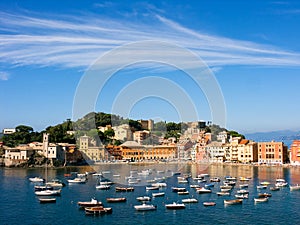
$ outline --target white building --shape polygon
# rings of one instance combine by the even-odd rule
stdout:
[[[11,134],[16,132],[16,129],[14,128],[6,128],[4,129],[3,130],[3,134]]]
[[[112,130],[113,128],[115,134],[114,139],[124,141],[128,141],[132,140],[132,133],[129,125],[127,124],[123,124],[121,125],[112,127]]]
[[[226,160],[226,155],[228,148],[228,146],[221,143],[222,142],[217,142],[215,141],[205,146],[205,149],[208,156],[210,162],[223,162],[225,158]]]

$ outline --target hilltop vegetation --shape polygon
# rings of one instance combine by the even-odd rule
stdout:
[[[117,115],[109,114],[101,112],[97,113],[93,112],[74,122],[69,119],[58,125],[48,127],[44,130],[40,132],[34,131],[32,127],[25,125],[20,125],[16,127],[16,132],[12,134],[2,136],[0,140],[3,141],[6,146],[14,147],[20,144],[26,144],[32,142],[42,142],[43,133],[49,133],[49,141],[55,143],[65,143],[76,144],[76,137],[84,135],[88,135],[96,140],[100,139],[103,144],[114,144],[118,145],[122,142],[112,139],[115,135],[114,130],[108,129],[103,132],[96,128],[101,127],[106,127],[107,125],[116,126],[123,124],[129,124],[131,131],[133,132],[142,130],[142,125],[138,120],[126,119]],[[154,123],[154,128],[152,133],[158,136],[166,138],[175,137],[177,141],[188,127],[187,123],[180,123],[159,121],[159,122]],[[211,132],[213,139],[215,141],[217,133],[228,130],[225,129],[213,124],[205,127],[205,132]],[[244,138],[244,136],[235,131],[228,131],[231,135],[235,137],[238,136]],[[74,131],[75,135],[67,131]]]

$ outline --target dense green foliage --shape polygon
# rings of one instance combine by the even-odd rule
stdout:
[[[111,114],[107,114],[102,112],[96,113],[93,112],[86,115],[82,118],[73,123],[70,119],[68,119],[62,123],[55,126],[49,126],[43,131],[39,132],[35,132],[32,127],[24,125],[20,125],[16,127],[16,132],[12,134],[2,136],[0,140],[3,141],[6,146],[13,147],[21,144],[25,144],[36,141],[42,142],[43,133],[49,133],[49,141],[55,143],[76,143],[76,137],[87,135],[92,138],[97,142],[101,142],[103,144],[113,144],[120,145],[121,141],[112,139],[115,134],[113,129],[108,129],[102,132],[98,129],[99,127],[116,126],[123,124],[128,124],[132,132],[142,130],[142,126],[141,123],[135,120],[125,119],[119,116]],[[154,123],[153,134],[166,138],[175,137],[177,141],[183,132],[187,129],[188,125],[185,123],[179,123],[158,121],[160,122]],[[218,133],[222,131],[227,131],[225,128],[221,128],[220,126],[212,124],[205,128],[205,132],[211,132],[214,141]],[[240,137],[244,138],[244,136],[235,131],[228,131],[234,137]],[[71,131],[75,129],[75,136],[66,132]],[[155,142],[151,137],[148,141],[150,144]]]

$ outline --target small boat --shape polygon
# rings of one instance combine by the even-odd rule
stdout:
[[[248,194],[250,192],[248,190],[242,189],[240,190],[238,190],[237,193],[240,194]]]
[[[240,186],[239,184],[240,188],[248,188],[249,184],[240,184]]]
[[[220,178],[218,177],[214,177],[209,180],[212,182],[220,182]]]
[[[111,181],[100,181],[100,183],[99,181],[100,185],[111,185],[114,183]]]
[[[238,199],[248,199],[248,194],[237,194],[234,196]]]
[[[101,173],[96,173],[92,174],[94,177],[102,177],[104,175]]]
[[[97,185],[96,188],[98,190],[106,190],[110,189],[110,185],[106,185],[100,184],[101,185]]]
[[[221,188],[221,192],[229,192],[233,189],[225,189]]]
[[[243,181],[249,181],[250,179],[251,178],[244,177],[240,177],[240,179],[238,180]]]
[[[290,185],[290,191],[300,190],[300,186],[298,184],[296,185]]]
[[[266,198],[254,198],[254,202],[256,203],[267,202],[268,201],[268,197],[264,197]]]
[[[215,206],[216,204],[216,202],[203,202],[203,205],[206,206]]]
[[[148,183],[154,183],[158,182],[154,179],[150,180],[145,181]]]
[[[272,194],[268,193],[259,193],[258,197],[261,198],[272,197]]]
[[[172,191],[175,192],[186,191],[186,188],[182,187],[172,187]]]
[[[152,197],[160,197],[165,195],[165,192],[160,192],[156,193],[152,193]]]
[[[190,184],[190,188],[200,188],[200,185],[196,184],[192,184],[191,186]]]
[[[285,179],[279,178],[277,178],[276,181],[276,183],[285,183],[286,182]]]
[[[50,203],[56,203],[56,198],[39,198],[39,200],[41,204]]]
[[[118,198],[106,198],[106,201],[109,203],[122,202],[126,202],[126,198],[122,197]]]
[[[188,195],[190,193],[187,191],[180,191],[176,193],[179,195]]]
[[[157,183],[152,183],[151,186],[156,187],[167,187],[167,184],[163,182],[159,182]]]
[[[115,188],[116,192],[133,192],[134,191],[134,187],[117,187]]]
[[[264,185],[259,185],[258,184],[257,189],[266,189],[268,187]]]
[[[93,207],[102,206],[102,202],[95,200],[97,199],[92,198],[91,201],[89,201],[81,202],[81,201],[77,203],[78,206],[83,207]]]
[[[227,180],[230,181],[234,181],[238,178],[234,177],[228,176],[224,178]]]
[[[185,199],[182,199],[182,203],[198,203],[198,200],[194,198],[189,198]]]
[[[57,190],[49,190],[35,191],[35,195],[40,196],[57,196],[61,194],[61,189]]]
[[[213,192],[209,189],[207,189],[203,187],[201,188],[196,188],[196,192],[200,194],[205,193],[209,193]]]
[[[270,184],[270,182],[266,181],[264,181],[259,184],[265,186],[271,185]]]
[[[143,203],[142,205],[135,205],[134,208],[138,211],[149,211],[156,210],[157,208],[156,206],[151,204],[147,204]]]
[[[219,196],[228,196],[231,194],[228,192],[224,192],[223,191],[215,193]]]
[[[37,191],[48,190],[52,190],[55,189],[51,186],[47,185],[41,185],[39,186],[34,186],[34,190]]]
[[[233,186],[226,184],[225,185],[221,185],[220,188],[223,189],[232,189],[233,187]]]
[[[280,187],[285,187],[289,184],[286,182],[277,182],[275,185],[275,186]]]
[[[146,186],[146,190],[148,191],[149,190],[159,190],[159,187],[157,186]]]
[[[236,182],[232,180],[227,180],[222,182],[226,185],[232,186],[235,186]]]
[[[48,185],[54,187],[64,187],[65,186],[65,182],[64,184],[61,180],[57,179],[53,179],[52,181],[46,183],[46,185]]]
[[[70,182],[72,184],[73,183],[82,184],[87,182],[87,179],[84,177],[76,177],[75,179],[71,179],[67,180],[69,184]]]
[[[279,191],[280,189],[280,187],[273,186],[275,187],[270,187],[270,191]]]
[[[147,196],[140,196],[142,197],[137,197],[136,200],[141,201],[151,201],[151,197]]]
[[[174,202],[170,204],[166,204],[165,207],[168,209],[184,209],[185,208],[185,204],[181,203],[178,203]]]
[[[204,174],[199,174],[198,177],[200,178],[209,177],[209,174],[202,173]]]
[[[107,214],[112,213],[112,208],[105,208],[102,206],[97,206],[95,207],[86,207],[85,209],[85,213],[88,215],[94,215]]]
[[[224,204],[227,205],[229,205],[242,204],[243,200],[244,199],[235,199],[231,200],[224,200]]]
[[[29,178],[29,181],[36,183],[37,182],[42,182],[46,181],[42,178],[38,177],[32,177],[34,178]]]
[[[210,184],[205,184],[206,189],[207,188],[214,187],[214,183],[208,183]]]

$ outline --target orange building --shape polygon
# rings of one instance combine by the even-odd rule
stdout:
[[[285,146],[283,142],[277,142],[271,141],[273,142],[258,142],[258,161],[259,163],[276,164],[281,164],[286,163],[288,159],[287,146]]]
[[[293,165],[300,165],[300,140],[294,140],[290,148],[290,163]]]

